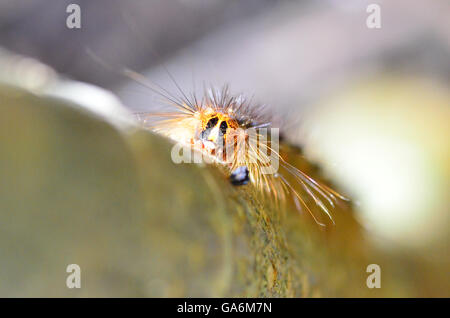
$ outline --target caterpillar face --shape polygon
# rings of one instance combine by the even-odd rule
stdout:
[[[204,116],[201,120],[201,126],[200,139],[205,142],[209,142],[213,143],[216,148],[221,141],[226,141],[228,128],[237,128],[238,126],[235,120],[231,119],[230,117],[217,112],[213,112],[212,114]]]
[[[205,112],[200,114],[201,127],[197,138],[201,141],[205,148],[213,150],[221,148],[222,150],[226,144],[229,139],[230,131],[239,128],[238,122],[229,115],[209,109],[209,110]]]

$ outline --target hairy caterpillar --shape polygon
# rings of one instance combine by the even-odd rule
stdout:
[[[173,80],[182,96],[178,97],[170,94],[167,90],[149,83],[143,76],[127,69],[124,74],[149,88],[164,98],[174,110],[169,112],[143,113],[136,114],[138,118],[146,128],[169,138],[185,147],[189,147],[214,164],[220,165],[226,169],[230,182],[234,185],[243,185],[250,183],[261,191],[270,195],[277,201],[285,201],[289,198],[293,200],[299,210],[304,208],[312,217],[317,224],[325,226],[314,214],[310,208],[310,204],[316,204],[333,223],[332,210],[339,201],[348,199],[329,187],[315,180],[286,161],[276,147],[278,135],[267,135],[267,129],[273,130],[269,116],[264,114],[262,107],[254,104],[242,95],[231,95],[227,85],[220,89],[213,89],[205,90],[204,96],[199,99],[194,93],[189,96],[183,92],[177,83]],[[277,161],[277,168],[271,170],[271,160]]]

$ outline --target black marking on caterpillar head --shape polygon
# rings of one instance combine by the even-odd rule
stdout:
[[[231,172],[230,179],[231,183],[236,186],[243,185],[247,184],[250,180],[249,177],[249,172],[247,167],[246,166],[242,166],[235,169],[235,170]]]
[[[218,122],[218,117],[214,117],[210,119],[209,120],[207,123],[205,130],[207,129],[211,129],[216,126],[216,125]]]
[[[220,125],[220,131],[223,136],[225,136],[225,135],[227,131],[228,125],[226,121],[222,121]]]

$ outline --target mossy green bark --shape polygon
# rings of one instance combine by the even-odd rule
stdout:
[[[85,111],[61,101],[40,97],[13,88],[2,88],[0,94],[2,101],[0,111],[1,176],[0,207],[0,295],[5,296],[264,296],[288,295],[288,288],[284,278],[277,281],[274,275],[276,265],[281,278],[287,271],[285,263],[287,256],[282,241],[274,235],[273,224],[256,208],[257,202],[247,203],[215,169],[193,165],[175,165],[170,158],[171,146],[169,142],[146,131],[121,132]],[[66,284],[66,267],[70,264],[78,264],[81,268],[83,286],[79,289],[67,289]]]

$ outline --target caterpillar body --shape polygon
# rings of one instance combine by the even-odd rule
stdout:
[[[212,163],[224,167],[232,184],[237,186],[250,184],[278,201],[284,202],[289,199],[293,201],[299,210],[305,209],[318,225],[325,226],[312,212],[311,204],[315,204],[333,222],[332,211],[338,203],[349,200],[331,188],[315,180],[285,160],[283,153],[278,150],[278,134],[266,134],[274,130],[270,116],[264,111],[263,106],[253,104],[251,100],[242,95],[234,95],[230,93],[228,86],[218,89],[213,88],[206,90],[204,96],[200,99],[194,94],[187,96],[175,82],[181,95],[177,97],[160,87],[149,83],[142,75],[128,70],[125,74],[144,85],[160,95],[173,108],[170,112],[136,113],[137,118],[143,123],[144,127],[169,138],[184,147],[189,147],[206,158]],[[277,163],[274,170],[273,161]]]

